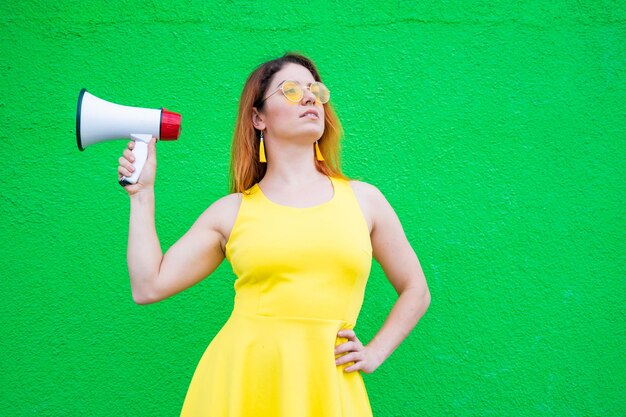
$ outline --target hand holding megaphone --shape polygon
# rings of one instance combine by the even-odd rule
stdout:
[[[83,88],[79,95],[76,122],[77,147],[82,151],[86,147],[98,142],[130,138],[135,142],[132,149],[134,169],[130,176],[124,175],[119,180],[120,185],[124,186],[136,183],[146,162],[148,155],[148,144],[153,136],[158,140],[177,140],[181,130],[181,115],[164,109],[153,109],[125,106],[105,101],[89,93]]]
[[[146,188],[150,188],[154,186],[156,173],[157,160],[156,155],[156,138],[152,137],[148,143],[146,149],[147,155],[145,160],[142,164],[143,157],[141,150],[139,154],[139,160],[137,160],[137,146],[143,147],[144,142],[140,140],[129,141],[127,147],[123,152],[123,156],[119,157],[118,176],[119,182],[124,178],[129,178],[136,182],[124,186],[125,190],[131,195],[135,194],[140,191]],[[142,165],[140,171],[140,177],[136,174],[137,170],[136,166],[139,161]]]
[[[129,148],[131,151],[131,155],[128,155],[127,160],[131,161],[132,169],[129,174],[124,174],[119,181],[121,185],[136,184],[147,161],[148,155],[148,146],[153,137],[151,134],[132,134],[129,136],[133,139],[132,148],[129,144]]]

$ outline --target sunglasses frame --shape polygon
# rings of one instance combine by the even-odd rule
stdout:
[[[302,86],[298,81],[292,80],[283,80],[276,90],[262,100],[259,104],[262,104],[273,95],[277,93],[278,91],[282,91],[284,97],[288,100],[295,103],[299,102],[304,96],[304,89],[309,89],[311,92],[311,87],[315,84],[319,84],[323,86],[328,92],[329,98],[326,102],[321,102],[316,95],[316,101],[320,101],[320,103],[324,104],[328,102],[330,98],[330,91],[321,81],[316,81],[307,86]],[[301,88],[302,94],[300,98],[294,101],[287,97],[284,91],[284,85],[289,82],[297,83]]]

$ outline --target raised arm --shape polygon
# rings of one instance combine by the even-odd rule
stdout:
[[[124,186],[130,197],[130,215],[127,259],[133,299],[137,304],[147,304],[160,301],[194,285],[212,273],[224,259],[222,245],[225,240],[223,231],[226,220],[233,217],[233,212],[238,206],[239,194],[231,194],[221,198],[207,208],[186,233],[163,255],[155,227],[155,208],[154,181],[156,169],[156,147],[153,139],[148,148],[148,158],[137,183]],[[118,169],[119,176],[131,176],[133,157],[131,151],[134,143],[130,142],[122,157]]]
[[[145,215],[150,212],[149,206],[154,204],[154,198],[131,200],[131,212],[142,213],[142,221],[137,220],[133,225],[132,213],[129,237],[128,262],[134,301],[139,304],[148,304],[157,302],[176,294],[196,284],[211,274],[225,258],[222,246],[225,240],[221,231],[224,219],[232,216],[233,203],[239,198],[237,194],[231,194],[218,200],[205,210],[186,233],[162,256],[156,232],[154,228],[154,217],[148,222]]]

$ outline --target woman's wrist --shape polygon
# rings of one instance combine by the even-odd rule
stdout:
[[[154,201],[154,189],[153,187],[149,187],[136,192],[129,195],[131,202],[140,203],[144,203],[148,201]]]

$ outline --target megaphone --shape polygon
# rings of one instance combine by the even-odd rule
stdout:
[[[160,140],[177,140],[181,130],[181,115],[164,109],[153,109],[125,106],[109,102],[92,95],[84,88],[79,92],[76,120],[76,130],[77,144],[80,151],[96,143],[112,140],[125,139],[131,139],[135,141],[132,152],[135,159],[133,163],[135,170],[130,177],[124,177],[118,182],[123,186],[136,183],[147,159],[148,151],[147,145],[153,136]]]

